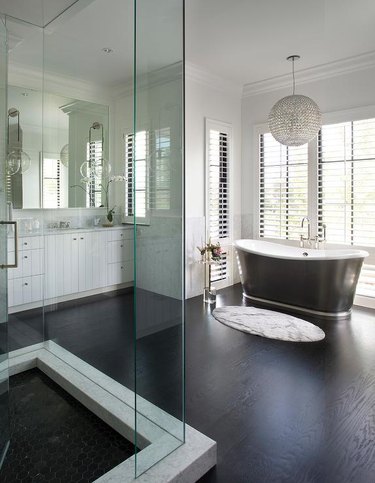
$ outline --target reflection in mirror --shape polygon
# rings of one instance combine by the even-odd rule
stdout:
[[[42,95],[39,91],[9,85],[8,94],[9,104],[8,121],[7,191],[7,201],[12,203],[14,208],[44,208],[99,207],[103,205],[103,187],[110,174],[111,167],[108,161],[108,106],[50,94],[44,94],[43,117],[43,127],[35,115],[37,105],[41,103]],[[43,130],[43,151],[40,147]]]

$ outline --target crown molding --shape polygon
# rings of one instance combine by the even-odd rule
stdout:
[[[242,91],[242,85],[236,83],[221,76],[219,76],[208,71],[199,66],[188,61],[185,61],[185,76],[186,80],[190,80],[206,87],[222,92],[241,95]]]
[[[150,72],[145,74],[139,74],[136,83],[136,88],[138,92],[142,92],[148,89],[163,85],[182,79],[183,71],[183,66],[181,61],[180,61]],[[114,87],[111,91],[113,98],[129,96],[133,95],[134,87],[134,79],[129,79],[129,80]]]
[[[8,84],[11,85],[41,91],[44,89],[46,93],[50,93],[60,95],[66,97],[76,98],[92,102],[110,103],[111,97],[105,87],[79,79],[64,75],[51,72],[43,72],[42,68],[36,69],[32,67],[28,67],[15,63],[10,63],[8,73]]]
[[[297,85],[300,85],[327,79],[368,69],[375,67],[375,50],[358,56],[351,57],[302,70],[296,72],[296,79]],[[291,87],[291,76],[288,74],[251,83],[245,84],[242,93],[242,97],[245,98],[262,94],[286,88]]]

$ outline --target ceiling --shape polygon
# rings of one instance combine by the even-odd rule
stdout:
[[[186,4],[186,61],[241,86],[289,73],[291,65],[284,59],[291,54],[299,54],[302,58],[295,67],[297,71],[370,52],[375,49],[375,0],[247,0],[188,0]],[[64,13],[47,25],[44,38],[44,64],[47,71],[109,87],[113,87],[132,78],[133,68],[133,0],[0,0],[0,10],[37,24],[46,24],[60,12]],[[138,36],[137,53],[137,72],[149,71],[179,61],[181,49],[181,0],[163,0],[163,10],[158,1],[138,2],[137,20]],[[8,21],[11,49],[10,62],[32,68],[41,69],[42,61],[43,36],[41,30],[30,25]],[[102,51],[105,46],[114,50],[108,55]]]
[[[45,26],[70,6],[77,2],[77,0],[0,0],[0,12],[4,14],[8,15],[41,27]]]
[[[38,70],[43,62],[42,54],[44,49],[44,67],[46,71],[90,82],[108,88],[116,86],[132,79],[133,71],[134,41],[134,27],[133,0],[80,0],[58,18],[50,23],[44,30],[44,47],[42,29],[10,19],[7,22],[11,47],[10,63]],[[163,10],[157,1],[138,2],[137,17],[138,42],[137,47],[137,73],[149,72],[181,60],[182,44],[175,40],[181,38],[182,22],[175,22],[176,18],[182,19],[180,3],[175,0],[163,0]],[[113,51],[108,54],[103,52],[103,48],[109,48]],[[54,3],[67,3],[61,0],[54,0]],[[24,5],[29,0],[23,0]]]
[[[211,72],[242,85],[267,79],[289,73],[291,66],[285,60],[288,55],[298,54],[302,57],[295,70],[308,68],[359,55],[375,49],[375,0],[189,0],[186,4],[186,58],[193,63],[204,67]]]

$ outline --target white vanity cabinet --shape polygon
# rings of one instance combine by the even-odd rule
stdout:
[[[43,274],[43,237],[38,236],[34,237],[19,237],[18,267],[13,269],[8,269],[8,298],[10,307],[19,305],[28,304],[42,300]],[[8,250],[8,261],[13,262],[15,256],[13,244]]]
[[[107,283],[109,285],[113,285],[130,282],[130,281],[134,280],[133,271],[134,263],[134,251],[133,230],[117,230],[119,231],[112,230],[109,236],[107,245],[108,249],[108,260]]]
[[[46,284],[46,291],[45,298],[49,299],[105,287],[106,285],[106,258],[105,253],[106,237],[106,233],[102,231],[78,231],[76,232],[61,234],[51,234],[46,237],[46,270],[45,274]]]
[[[46,304],[87,296],[107,290],[112,290],[121,284],[130,284],[133,280],[133,230],[118,228],[111,229],[71,230],[64,232],[55,232],[49,233],[44,236],[24,237],[19,237],[19,268],[8,270],[9,276],[9,303],[12,312],[29,308],[24,304],[33,304],[30,308],[42,305],[43,297]],[[9,252],[9,260],[13,260],[14,252]]]

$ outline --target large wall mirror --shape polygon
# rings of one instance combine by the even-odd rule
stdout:
[[[97,12],[97,8],[104,8],[105,2],[94,1],[87,5],[81,2],[44,28],[10,18],[7,19],[9,65],[8,96],[7,177],[7,202],[15,209],[98,208],[106,204],[106,186],[110,175],[123,174],[124,166],[114,166],[114,158],[109,159],[114,144],[109,132],[109,118],[113,92],[104,83],[111,72],[111,80],[117,84],[125,82],[124,67],[118,68],[118,60],[105,49],[107,39],[102,38],[95,27],[101,17]],[[91,25],[77,43],[78,24],[81,20],[83,25]],[[98,78],[98,72],[102,72],[102,78]],[[92,15],[92,24],[87,17]],[[116,37],[116,47],[120,42]]]
[[[8,89],[9,109],[8,114],[7,200],[17,209],[95,207],[103,206],[105,193],[103,188],[110,172],[108,141],[108,125],[109,111],[108,106],[46,93],[43,97],[43,123],[39,123],[37,113],[42,100],[42,93],[36,90],[10,85]]]

